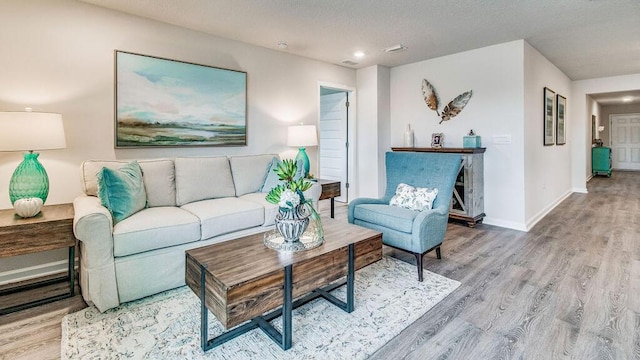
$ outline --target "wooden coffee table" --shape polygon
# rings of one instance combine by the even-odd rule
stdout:
[[[324,298],[347,312],[354,311],[354,271],[382,259],[382,234],[376,231],[330,219],[323,219],[325,241],[320,247],[296,253],[280,253],[264,246],[262,233],[186,251],[186,283],[201,300],[201,344],[204,352],[212,348],[258,327],[285,350],[291,348],[292,328],[291,310],[319,297]],[[208,308],[227,330],[244,322],[248,322],[211,339],[208,338]],[[328,292],[347,283],[347,302],[340,301]],[[283,319],[282,333],[275,329],[269,322],[281,315]],[[345,281],[335,282],[345,277]]]

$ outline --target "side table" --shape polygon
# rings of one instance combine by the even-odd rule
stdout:
[[[320,196],[319,200],[330,199],[331,201],[331,218],[334,218],[334,209],[335,207],[334,198],[341,195],[341,182],[336,180],[328,180],[318,179],[318,184],[322,185],[322,192]]]
[[[69,259],[67,276],[55,278],[10,288],[0,291],[0,296],[6,295],[37,288],[65,281],[69,281],[69,292],[62,294],[36,300],[2,309],[0,309],[0,315],[3,315],[66,298],[73,297],[75,293],[75,249],[76,241],[73,231],[73,221],[74,213],[72,204],[44,206],[39,214],[31,218],[22,218],[16,215],[13,209],[0,210],[0,259],[15,256],[64,248],[68,248]]]

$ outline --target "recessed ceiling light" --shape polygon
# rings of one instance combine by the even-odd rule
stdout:
[[[623,97],[622,101],[625,102],[630,102],[634,99],[632,97],[628,96],[627,97]]]
[[[363,58],[365,55],[365,53],[361,51],[357,51],[353,53],[353,56],[356,58]]]
[[[282,41],[278,43],[277,46],[280,49],[286,49],[288,48],[288,44],[284,41]]]

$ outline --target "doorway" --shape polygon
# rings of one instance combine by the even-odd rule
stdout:
[[[350,140],[355,133],[353,129],[354,109],[353,103],[354,93],[353,89],[332,85],[320,85],[320,101],[318,126],[319,130],[319,150],[318,154],[319,168],[318,177],[322,179],[341,181],[341,195],[334,199],[345,203],[349,201],[350,184],[353,183],[353,154]]]
[[[617,170],[640,170],[640,113],[633,114],[611,115],[610,118],[611,125],[610,140],[612,156],[612,167]]]

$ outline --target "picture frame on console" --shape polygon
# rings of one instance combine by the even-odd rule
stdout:
[[[442,133],[432,133],[432,137],[431,146],[433,148],[441,148],[443,147],[444,139],[444,134]]]
[[[543,105],[544,117],[543,121],[544,127],[543,131],[544,139],[543,146],[551,146],[555,144],[555,92],[545,86],[544,91],[544,101]]]
[[[247,72],[115,50],[114,54],[115,70],[115,137],[114,142],[115,148],[205,146],[247,146]]]
[[[566,98],[559,94],[556,97],[556,145],[562,145],[566,144]]]

